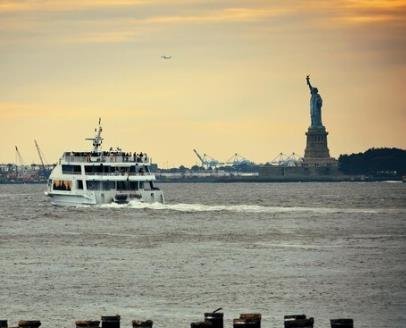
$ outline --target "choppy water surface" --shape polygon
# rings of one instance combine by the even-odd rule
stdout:
[[[161,186],[166,195],[167,204],[140,205],[136,204],[73,208],[55,207],[49,204],[39,185],[0,185],[0,319],[8,319],[11,324],[20,319],[41,319],[44,327],[73,327],[74,319],[97,319],[102,315],[122,314],[122,327],[128,327],[131,319],[153,319],[156,327],[189,327],[190,322],[200,319],[202,312],[223,306],[229,327],[232,318],[245,311],[263,312],[263,327],[282,327],[283,314],[304,313],[316,317],[316,327],[329,327],[328,319],[338,317],[353,317],[357,327],[405,327],[406,313],[406,184],[378,183],[293,183],[288,184],[165,184]]]

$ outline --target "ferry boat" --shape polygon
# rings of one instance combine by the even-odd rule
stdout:
[[[115,202],[120,204],[127,203],[132,200],[151,203],[156,202],[164,203],[164,196],[162,191],[154,185],[155,175],[150,171],[151,162],[146,153],[132,153],[124,152],[119,148],[102,151],[101,147],[103,142],[101,120],[99,119],[98,128],[95,129],[95,137],[86,139],[92,142],[93,150],[89,152],[65,152],[59,160],[49,177],[46,194],[54,205],[95,205]]]

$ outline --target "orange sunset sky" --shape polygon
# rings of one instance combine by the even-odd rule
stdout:
[[[14,144],[18,146],[26,163],[39,162],[32,140],[37,139],[48,162],[55,162],[64,151],[91,149],[84,138],[92,136],[98,117],[102,117],[106,148],[118,145],[128,151],[147,151],[160,166],[192,165],[198,162],[191,149],[196,148],[222,161],[236,152],[256,162],[271,161],[279,152],[304,154],[305,132],[309,124],[309,92],[305,82],[305,74],[311,74],[311,82],[318,88],[323,100],[323,122],[329,132],[329,147],[332,155],[363,151],[371,147],[393,146],[406,149],[406,1],[402,0],[302,0],[220,0],[210,1],[186,0],[0,0],[0,162],[15,162]],[[173,56],[169,61],[161,59],[162,55]]]

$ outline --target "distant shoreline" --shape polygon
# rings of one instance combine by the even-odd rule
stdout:
[[[316,182],[383,182],[387,181],[402,182],[402,179],[394,177],[389,179],[388,178],[372,177],[344,176],[339,177],[335,176],[301,177],[262,177],[217,177],[195,178],[187,178],[165,179],[157,179],[156,182],[159,183],[275,183]]]
[[[247,177],[241,176],[236,176],[232,177],[197,177],[175,178],[160,178],[156,179],[156,183],[299,183],[324,182],[328,183],[335,182],[393,182],[402,183],[402,177],[377,177],[355,176],[320,176],[298,177],[281,177],[251,176]],[[0,181],[0,185],[6,185],[23,184],[27,185],[38,184],[45,185],[47,182],[20,182]]]

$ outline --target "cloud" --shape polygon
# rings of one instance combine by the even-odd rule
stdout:
[[[189,25],[237,24],[249,30],[250,23],[260,23],[264,26],[278,28],[280,32],[293,29],[300,25],[324,28],[330,30],[345,27],[352,27],[375,24],[397,24],[404,27],[406,19],[406,0],[332,0],[327,2],[314,0],[285,2],[249,1],[219,1],[213,6],[204,5],[202,1],[192,0],[176,0],[172,1],[156,0],[34,0],[22,1],[0,0],[0,33],[0,43],[40,42],[78,44],[109,43],[122,43],[129,42],[155,31],[165,32],[166,26]],[[81,15],[69,15],[71,11],[82,11]]]
[[[262,20],[273,17],[283,15],[289,12],[291,10],[280,8],[227,8],[219,10],[214,10],[193,15],[173,15],[152,17],[142,21],[150,24],[185,23],[227,22],[245,22]]]
[[[133,40],[142,33],[163,28],[169,24],[173,26],[180,25],[226,23],[242,23],[262,21],[288,13],[290,9],[275,7],[232,7],[223,4],[209,9],[204,6],[194,5],[197,1],[172,1],[170,5],[164,5],[168,1],[120,0],[90,0],[50,1],[46,0],[32,1],[0,1],[0,14],[2,18],[0,22],[0,43],[9,44],[26,42],[77,43],[114,43],[127,42]],[[134,10],[133,14],[129,14],[128,7],[148,4],[148,10]],[[72,16],[69,11],[83,11],[80,15]],[[114,11],[98,11],[106,8],[114,8]]]
[[[64,11],[75,11],[106,7],[118,7],[140,5],[151,3],[146,0],[36,0],[38,1],[31,0],[27,1],[17,0],[12,1],[8,0],[0,1],[0,13],[28,12]]]
[[[114,31],[98,32],[82,33],[78,35],[73,36],[69,36],[63,39],[63,43],[77,43],[81,44],[81,43],[85,44],[96,43],[120,43],[127,42],[134,39],[136,36],[136,32],[132,30],[125,30],[121,31]]]
[[[404,7],[406,6],[406,1],[404,0],[344,0],[343,3],[346,7],[354,8],[358,8],[381,9],[395,9],[399,8]]]
[[[358,24],[362,24],[379,23],[393,21],[396,19],[394,16],[388,15],[362,15],[358,16],[348,16],[340,17],[339,20],[346,23]]]
[[[406,16],[406,0],[343,0],[335,3],[335,14],[336,22],[350,25],[359,24],[364,25],[384,23],[386,24],[391,23],[397,24],[400,23],[404,24]]]
[[[149,17],[142,19],[130,19],[122,21],[111,22],[113,26],[107,26],[108,31],[93,32],[89,33],[85,32],[71,38],[64,39],[68,42],[76,43],[103,43],[126,42],[133,40],[139,35],[142,30],[145,31],[147,27],[155,26],[180,25],[222,23],[231,23],[254,22],[285,14],[288,10],[278,10],[250,8],[225,8],[227,9],[209,11],[194,15],[177,15],[155,16]],[[117,29],[116,31],[111,31],[111,27]]]

